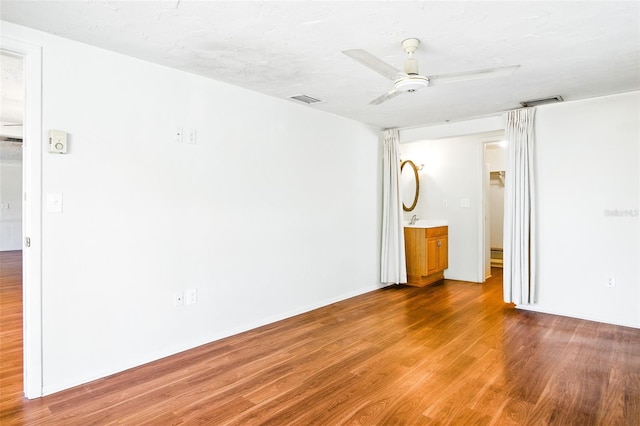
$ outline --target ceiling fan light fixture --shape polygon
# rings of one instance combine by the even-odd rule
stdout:
[[[429,82],[428,78],[421,76],[410,76],[409,78],[405,78],[397,80],[394,84],[395,90],[402,92],[413,92],[421,89],[428,86]]]

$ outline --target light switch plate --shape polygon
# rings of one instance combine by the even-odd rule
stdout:
[[[187,129],[186,134],[187,139],[187,143],[192,144],[196,144],[196,130],[194,129]]]
[[[186,305],[192,305],[197,303],[197,289],[188,289],[185,292]]]

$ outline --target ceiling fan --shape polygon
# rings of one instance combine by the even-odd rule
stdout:
[[[445,83],[509,75],[513,73],[520,65],[502,67],[426,76],[419,75],[418,64],[413,56],[421,42],[416,38],[407,38],[402,43],[402,47],[408,56],[404,63],[403,72],[364,50],[358,49],[351,49],[343,51],[344,54],[384,76],[394,81],[392,89],[369,103],[373,105],[377,105],[404,93],[411,93],[426,87],[431,84]]]

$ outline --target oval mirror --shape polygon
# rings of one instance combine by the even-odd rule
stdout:
[[[417,205],[419,193],[419,181],[418,170],[415,164],[409,160],[401,162],[400,183],[401,196],[404,211],[412,211]]]

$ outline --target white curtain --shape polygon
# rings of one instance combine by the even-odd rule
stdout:
[[[381,282],[389,284],[407,283],[405,256],[404,233],[402,221],[402,202],[400,196],[399,183],[400,179],[399,133],[397,129],[386,129],[384,133],[383,176],[383,205],[381,271]]]
[[[536,303],[535,274],[536,261],[535,252],[535,219],[534,178],[534,125],[535,107],[507,112],[506,123],[507,158],[505,182],[504,250],[504,300],[519,305],[529,305]]]

